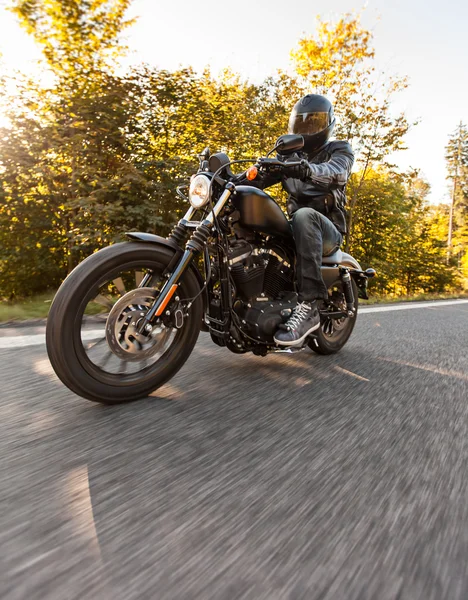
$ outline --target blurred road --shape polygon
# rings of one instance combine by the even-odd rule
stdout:
[[[147,400],[125,406],[105,407],[75,397],[53,376],[42,342],[43,327],[0,329],[0,597],[4,600],[84,599],[238,599],[455,600],[468,598],[468,302],[360,314],[352,339],[339,355],[323,358],[308,351],[292,356],[237,356],[217,347],[203,334],[191,359],[173,381]]]

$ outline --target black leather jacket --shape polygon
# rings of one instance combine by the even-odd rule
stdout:
[[[345,141],[332,141],[323,146],[316,154],[312,155],[302,152],[287,157],[279,155],[278,158],[282,160],[291,159],[306,159],[310,165],[311,176],[305,180],[296,179],[282,175],[275,176],[270,174],[259,181],[247,183],[263,189],[280,182],[288,193],[287,209],[290,216],[301,207],[311,207],[328,217],[342,234],[346,234],[346,215],[344,207],[346,203],[346,186],[354,161],[354,154],[350,144]]]

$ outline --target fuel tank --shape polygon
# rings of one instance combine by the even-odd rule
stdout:
[[[236,187],[236,192],[231,198],[231,203],[240,212],[240,226],[270,235],[286,237],[292,237],[292,231],[289,223],[283,212],[275,201],[267,193],[252,186],[242,185]]]

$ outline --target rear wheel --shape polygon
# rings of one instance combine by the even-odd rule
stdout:
[[[197,296],[200,286],[196,276],[190,268],[184,275],[175,297],[168,306],[166,313],[155,325],[151,332],[139,334],[138,325],[153,303],[166,279],[163,274],[174,253],[162,247],[137,242],[112,245],[87,258],[67,277],[54,298],[48,318],[46,336],[48,355],[55,371],[64,384],[77,394],[87,399],[107,404],[114,404],[143,398],[169,380],[182,366],[189,356],[198,338],[202,316],[202,300],[199,296],[188,309],[189,300]]]
[[[332,354],[338,352],[347,342],[354,328],[356,322],[358,307],[358,291],[355,283],[352,279],[355,312],[353,317],[344,317],[339,319],[335,319],[326,316],[322,318],[321,325],[309,342],[309,346],[314,352],[324,355]],[[326,310],[331,312],[340,311],[346,311],[346,302],[341,280],[337,280],[328,289],[329,296],[328,303],[324,302],[320,309],[321,311]]]

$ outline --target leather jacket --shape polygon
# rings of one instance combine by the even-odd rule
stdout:
[[[305,152],[300,152],[287,156],[278,155],[279,159],[284,161],[302,159],[306,159],[310,167],[310,176],[303,180],[293,178],[282,175],[266,175],[259,181],[247,183],[263,189],[280,182],[288,193],[287,209],[290,216],[300,208],[305,207],[311,207],[323,214],[332,221],[341,234],[346,234],[346,214],[345,210],[346,198],[346,186],[354,161],[354,154],[350,144],[345,141],[331,141],[324,145],[319,151],[312,155]]]

